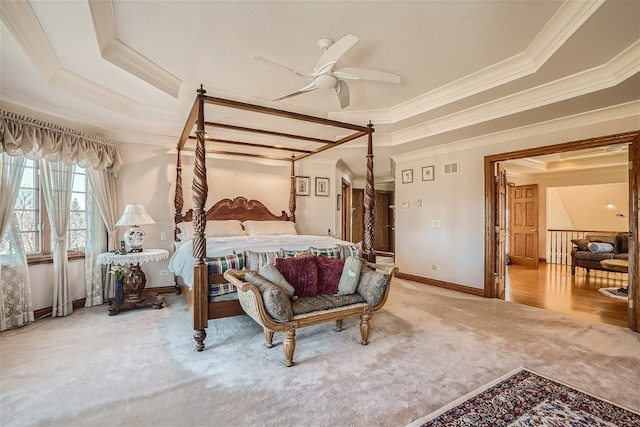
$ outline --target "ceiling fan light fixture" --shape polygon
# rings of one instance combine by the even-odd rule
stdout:
[[[318,76],[317,76],[314,81],[317,87],[323,89],[328,89],[335,88],[337,84],[338,80],[335,76],[328,74],[323,74]]]

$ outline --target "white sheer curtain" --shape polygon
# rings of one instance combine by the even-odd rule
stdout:
[[[102,178],[92,179],[92,184],[101,215],[108,231],[108,248],[115,248],[117,244],[115,226],[116,218],[115,205],[116,197],[115,176],[122,165],[122,161],[117,150],[118,142],[26,116],[0,109],[0,155],[7,155],[14,159],[22,159],[26,156],[42,163],[46,158],[49,166],[40,166],[43,192],[50,217],[54,244],[54,289],[53,316],[63,316],[72,313],[72,304],[67,275],[66,235],[71,181],[70,165],[78,165],[92,171],[97,170]],[[91,234],[87,241],[88,252],[85,261],[87,304],[98,304],[104,291],[104,281],[95,266],[95,256],[97,252],[106,250],[105,244],[98,241]],[[12,211],[13,203],[4,202],[9,193],[2,189],[0,196],[2,210]],[[101,235],[94,222],[93,231]],[[3,179],[3,183],[16,181]]]
[[[53,294],[52,317],[70,315],[73,311],[72,302],[68,280],[67,232],[69,217],[72,180],[73,176],[73,168],[63,162],[51,162],[44,159],[39,159],[39,167],[41,186],[48,212],[54,246],[53,250],[54,284]]]
[[[13,213],[13,208],[23,172],[24,157],[12,157],[0,152],[0,331],[13,327],[21,326],[34,320],[28,271],[28,267]]]
[[[117,213],[116,198],[117,194],[116,185],[116,179],[114,174],[106,170],[87,169],[87,174],[97,210],[97,215],[89,215],[96,230],[99,222],[107,231],[107,240],[101,248],[91,247],[89,255],[85,248],[85,272],[92,271],[91,277],[86,273],[86,289],[87,297],[85,306],[100,304],[99,299],[113,297],[114,282],[113,276],[108,274],[107,266],[97,266],[96,259],[98,254],[105,251],[118,249],[116,222],[118,218]]]
[[[85,286],[86,296],[85,307],[89,307],[105,303],[105,284],[107,280],[107,271],[106,266],[97,264],[97,256],[101,253],[107,251],[107,242],[106,229],[101,215],[94,197],[94,193],[90,188],[87,192],[87,236],[85,248]]]

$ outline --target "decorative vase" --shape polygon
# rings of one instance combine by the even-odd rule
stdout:
[[[120,302],[124,301],[124,292],[123,279],[117,279],[116,282],[115,298],[116,302]]]

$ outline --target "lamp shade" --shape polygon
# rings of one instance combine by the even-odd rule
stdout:
[[[118,226],[130,226],[130,229],[125,232],[124,236],[124,240],[128,248],[128,252],[143,252],[142,246],[145,238],[145,233],[138,226],[142,224],[155,224],[154,220],[147,212],[142,204],[128,204],[125,208],[124,213],[115,225]]]
[[[147,212],[143,205],[133,203],[135,204],[127,204],[124,211],[122,215],[115,225],[119,226],[151,224],[155,224],[156,223],[153,219]]]

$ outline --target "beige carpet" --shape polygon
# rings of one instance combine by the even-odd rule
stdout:
[[[246,316],[211,321],[204,353],[194,352],[189,313],[180,296],[167,296],[168,307],[124,312],[109,318],[106,306],[78,310],[67,318],[47,319],[17,330],[0,332],[0,426],[41,425],[82,426],[88,425],[173,426],[203,425],[210,426],[403,426],[520,366],[528,368],[634,410],[640,411],[640,335],[625,328],[595,323],[516,304],[476,297],[395,279],[389,299],[382,311],[374,314],[369,346],[359,345],[358,319],[346,319],[341,333],[332,331],[333,324],[319,325],[298,331],[294,367],[284,367],[280,334],[274,338],[275,348],[266,349],[261,328]]]

